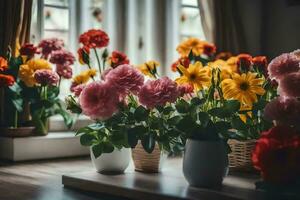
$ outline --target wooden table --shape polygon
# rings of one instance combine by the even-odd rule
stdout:
[[[136,172],[134,171],[132,165],[124,174],[118,175],[102,175],[94,171],[87,171],[65,175],[63,177],[63,184],[68,187],[85,191],[96,192],[102,194],[107,194],[119,196],[123,198],[149,200],[194,200],[198,199],[209,200],[215,199],[219,200],[244,199],[253,199],[257,200],[264,199],[294,199],[297,197],[287,196],[282,196],[274,192],[270,193],[255,190],[255,186],[254,183],[260,178],[256,175],[245,175],[241,176],[237,175],[230,175],[225,178],[222,188],[218,189],[210,189],[189,187],[182,174],[181,165],[181,159],[172,159],[167,161],[166,165],[162,173],[158,174],[147,174]]]

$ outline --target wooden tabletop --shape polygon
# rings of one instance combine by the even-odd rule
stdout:
[[[124,174],[118,175],[102,175],[94,171],[87,171],[65,175],[63,177],[63,183],[66,187],[105,194],[111,194],[131,199],[154,200],[192,200],[199,199],[208,200],[215,199],[219,200],[246,199],[253,199],[257,200],[264,199],[294,199],[290,196],[282,196],[275,193],[268,193],[255,190],[255,186],[254,183],[259,179],[258,175],[250,175],[244,174],[243,176],[237,175],[230,175],[225,178],[222,188],[218,189],[210,189],[189,187],[182,174],[182,170],[181,169],[182,163],[181,159],[169,159],[166,164],[162,173],[156,174],[146,174],[134,171],[132,165]]]

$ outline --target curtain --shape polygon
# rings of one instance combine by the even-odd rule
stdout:
[[[109,48],[111,50],[118,50],[127,54],[132,64],[140,64],[148,60],[156,60],[162,64],[158,69],[160,74],[165,75],[170,72],[169,67],[176,57],[176,53],[174,44],[178,44],[179,33],[178,26],[180,17],[179,10],[180,0],[125,0],[121,1],[117,0],[106,1],[104,12],[105,21],[104,28],[111,38]]]
[[[32,0],[11,0],[7,1],[2,1],[0,5],[0,28],[1,26],[0,33],[0,56],[6,56],[7,52],[10,46],[13,55],[15,53],[19,44],[18,43],[22,44],[29,41],[30,32],[31,10],[32,4]]]
[[[239,14],[239,10],[238,5],[236,0],[208,0],[198,0],[199,9],[201,17],[203,28],[206,36],[208,40],[215,43],[217,47],[219,52],[226,51],[231,52],[235,54],[242,52],[247,51],[247,44],[245,40],[244,30],[242,24],[241,18]]]

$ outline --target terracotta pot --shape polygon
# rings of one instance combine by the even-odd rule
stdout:
[[[35,132],[35,127],[20,127],[16,128],[8,127],[7,128],[1,127],[0,130],[0,135],[6,137],[24,137],[33,136]]]
[[[167,154],[162,152],[159,148],[158,144],[156,142],[155,147],[152,153],[148,153],[145,151],[140,143],[139,142],[133,150],[132,148],[132,155],[135,167],[135,170],[138,171],[146,173],[156,173],[160,172],[167,157]]]

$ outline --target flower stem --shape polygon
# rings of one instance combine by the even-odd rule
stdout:
[[[19,111],[15,110],[14,123],[14,128],[17,128],[18,126],[18,112]]]
[[[97,52],[96,48],[93,48],[96,56],[97,61],[100,74],[102,74],[101,66],[100,59]]]

